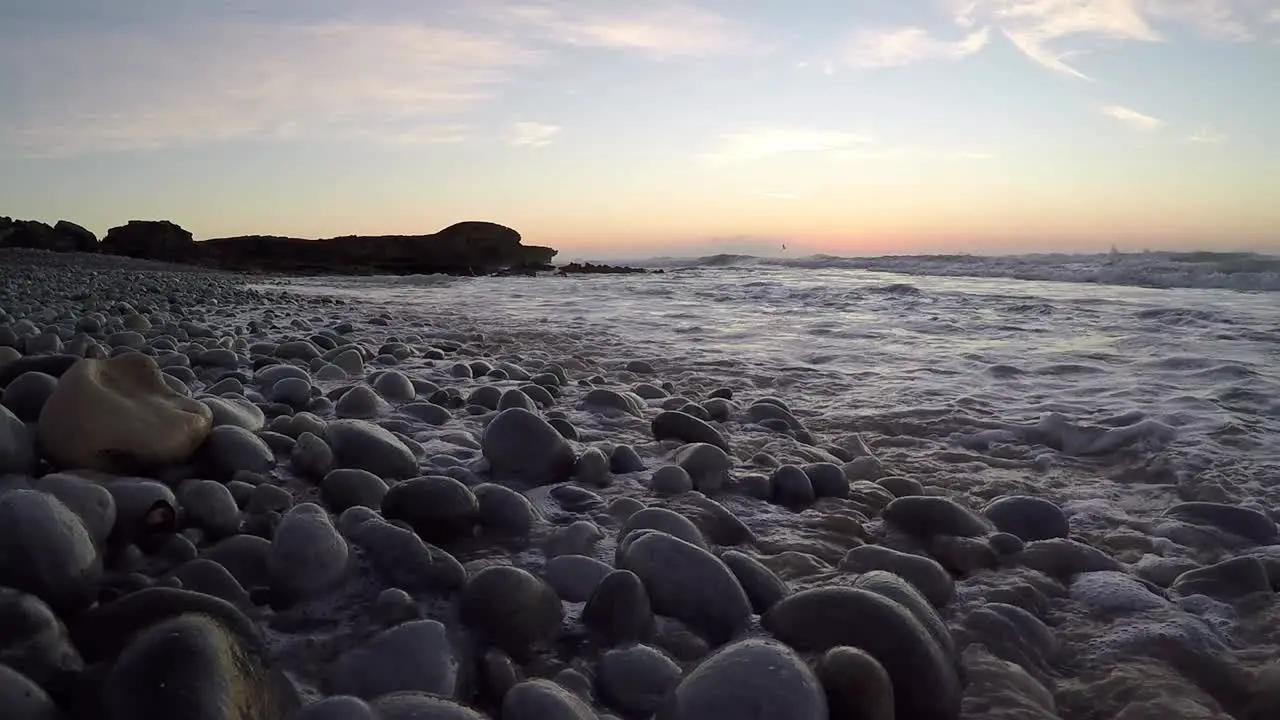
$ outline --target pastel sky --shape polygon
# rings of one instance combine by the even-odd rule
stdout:
[[[1172,248],[1280,250],[1280,0],[113,0],[0,0],[0,214],[45,220],[72,219],[99,233],[133,218],[171,218],[202,238],[248,233],[305,236],[430,232],[458,220],[484,219],[511,225],[531,242],[559,247],[564,258],[777,250],[854,254]]]

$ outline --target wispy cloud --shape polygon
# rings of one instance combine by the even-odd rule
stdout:
[[[734,20],[684,2],[663,1],[584,7],[585,3],[572,3],[565,0],[544,0],[491,7],[481,12],[552,42],[573,46],[634,51],[660,57],[705,56],[749,52],[759,48],[760,42],[752,32]]]
[[[1227,136],[1217,131],[1210,126],[1206,126],[1187,138],[1187,142],[1198,144],[1222,144],[1227,140]]]
[[[1111,105],[1101,108],[1102,113],[1136,130],[1144,132],[1150,132],[1160,129],[1165,124],[1163,120],[1142,113],[1133,109],[1117,105]]]
[[[871,142],[871,138],[855,133],[789,128],[769,128],[721,135],[712,151],[703,155],[698,159],[711,164],[723,164],[756,161],[780,155],[800,153],[828,153]]]
[[[899,27],[895,28],[870,29],[857,31],[849,38],[840,54],[844,63],[852,67],[866,69],[902,66],[924,61],[954,61],[962,59],[981,50],[989,41],[989,30],[985,28],[972,32],[957,40],[946,40],[935,37],[926,30],[918,27]]]
[[[1255,39],[1251,27],[1264,19],[1268,10],[1266,0],[947,0],[956,23],[961,29],[989,25],[995,27],[1030,60],[1059,74],[1086,79],[1087,75],[1067,60],[1092,50],[1101,42],[1161,42],[1168,38],[1162,27],[1184,27],[1211,39],[1241,41]]]
[[[561,126],[530,122],[517,122],[512,127],[508,136],[509,144],[519,147],[543,147],[551,144],[553,140],[562,130]]]
[[[167,33],[119,31],[65,37],[51,36],[0,44],[0,65],[13,70],[19,104],[10,108],[19,123],[10,138],[30,154],[65,155],[93,151],[141,150],[222,140],[268,137],[279,139],[370,139],[419,144],[456,140],[460,134],[450,118],[490,97],[518,68],[538,61],[537,55],[495,38],[458,30],[421,26],[332,23],[315,25],[265,26],[234,24],[170,29]]]

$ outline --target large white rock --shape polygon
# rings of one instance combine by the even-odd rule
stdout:
[[[55,391],[43,408],[38,421],[37,443],[43,456],[57,468],[88,469],[117,472],[140,466],[160,466],[183,462],[204,442],[212,427],[212,413],[203,403],[176,393],[163,381],[159,367],[151,357],[137,353],[126,353],[107,359],[81,359],[63,374]]]

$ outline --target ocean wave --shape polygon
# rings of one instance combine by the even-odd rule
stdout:
[[[946,255],[852,257],[818,255],[796,258],[762,257],[747,255],[722,254],[696,258],[656,258],[635,263],[647,267],[681,269],[741,267],[863,270],[934,276],[1000,278],[1163,288],[1198,288],[1264,292],[1280,292],[1280,257],[1245,252],[1161,252],[1086,254],[1035,254],[1006,256]]]

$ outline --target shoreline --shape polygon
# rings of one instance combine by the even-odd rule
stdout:
[[[5,479],[0,514],[65,505],[55,528],[0,526],[0,542],[33,549],[29,561],[91,554],[107,568],[36,582],[9,565],[0,567],[0,585],[23,582],[56,609],[79,656],[109,665],[132,694],[60,681],[83,672],[42,659],[19,668],[59,704],[87,691],[84,718],[111,702],[134,710],[165,699],[140,681],[165,657],[164,633],[177,632],[185,655],[212,663],[169,668],[175,683],[193,682],[187,701],[208,709],[223,701],[211,676],[248,690],[267,720],[313,720],[368,704],[388,720],[431,708],[461,718],[604,718],[607,713],[689,720],[680,703],[727,702],[726,693],[819,720],[844,701],[867,713],[898,701],[898,717],[1084,717],[1140,688],[1253,719],[1276,707],[1260,662],[1241,655],[1190,620],[1208,595],[1237,614],[1239,633],[1275,614],[1272,567],[1249,549],[1278,545],[1274,520],[1246,508],[1190,503],[1161,515],[1186,525],[1176,539],[1232,556],[1233,567],[1169,563],[1138,572],[1116,547],[1084,537],[1048,499],[974,505],[978,495],[934,484],[886,449],[746,381],[715,383],[649,358],[557,355],[522,347],[520,337],[444,317],[422,317],[336,298],[248,288],[269,276],[184,271],[148,264],[87,269],[72,264],[5,266],[1,324],[30,352],[5,355],[6,406],[28,420],[3,426],[5,468],[32,479]],[[205,405],[213,429],[151,469],[109,473],[45,473],[20,452],[50,454],[18,428],[37,427],[72,368],[50,360],[50,348],[98,357],[153,353],[169,391],[136,389],[160,404]],[[109,643],[91,631],[114,614],[133,617],[138,632]],[[113,414],[70,413],[105,432],[137,406],[117,401]],[[1101,618],[1146,611],[1122,644]],[[168,422],[133,450],[152,454],[179,434]],[[18,381],[13,362],[65,376],[51,385],[39,378]],[[1108,684],[1095,673],[1127,664],[1147,671]],[[1110,651],[1080,666],[1082,647],[1105,636]],[[94,432],[59,438],[65,456],[76,456]],[[1153,651],[1183,653],[1177,670],[1148,663]],[[219,642],[241,650],[243,667],[216,660]],[[78,526],[84,539],[60,544],[58,528]],[[295,716],[294,705],[343,694],[364,699],[321,701]],[[104,487],[116,511],[110,523],[102,508]],[[292,690],[263,680],[283,671]],[[867,652],[828,652],[833,643]]]

